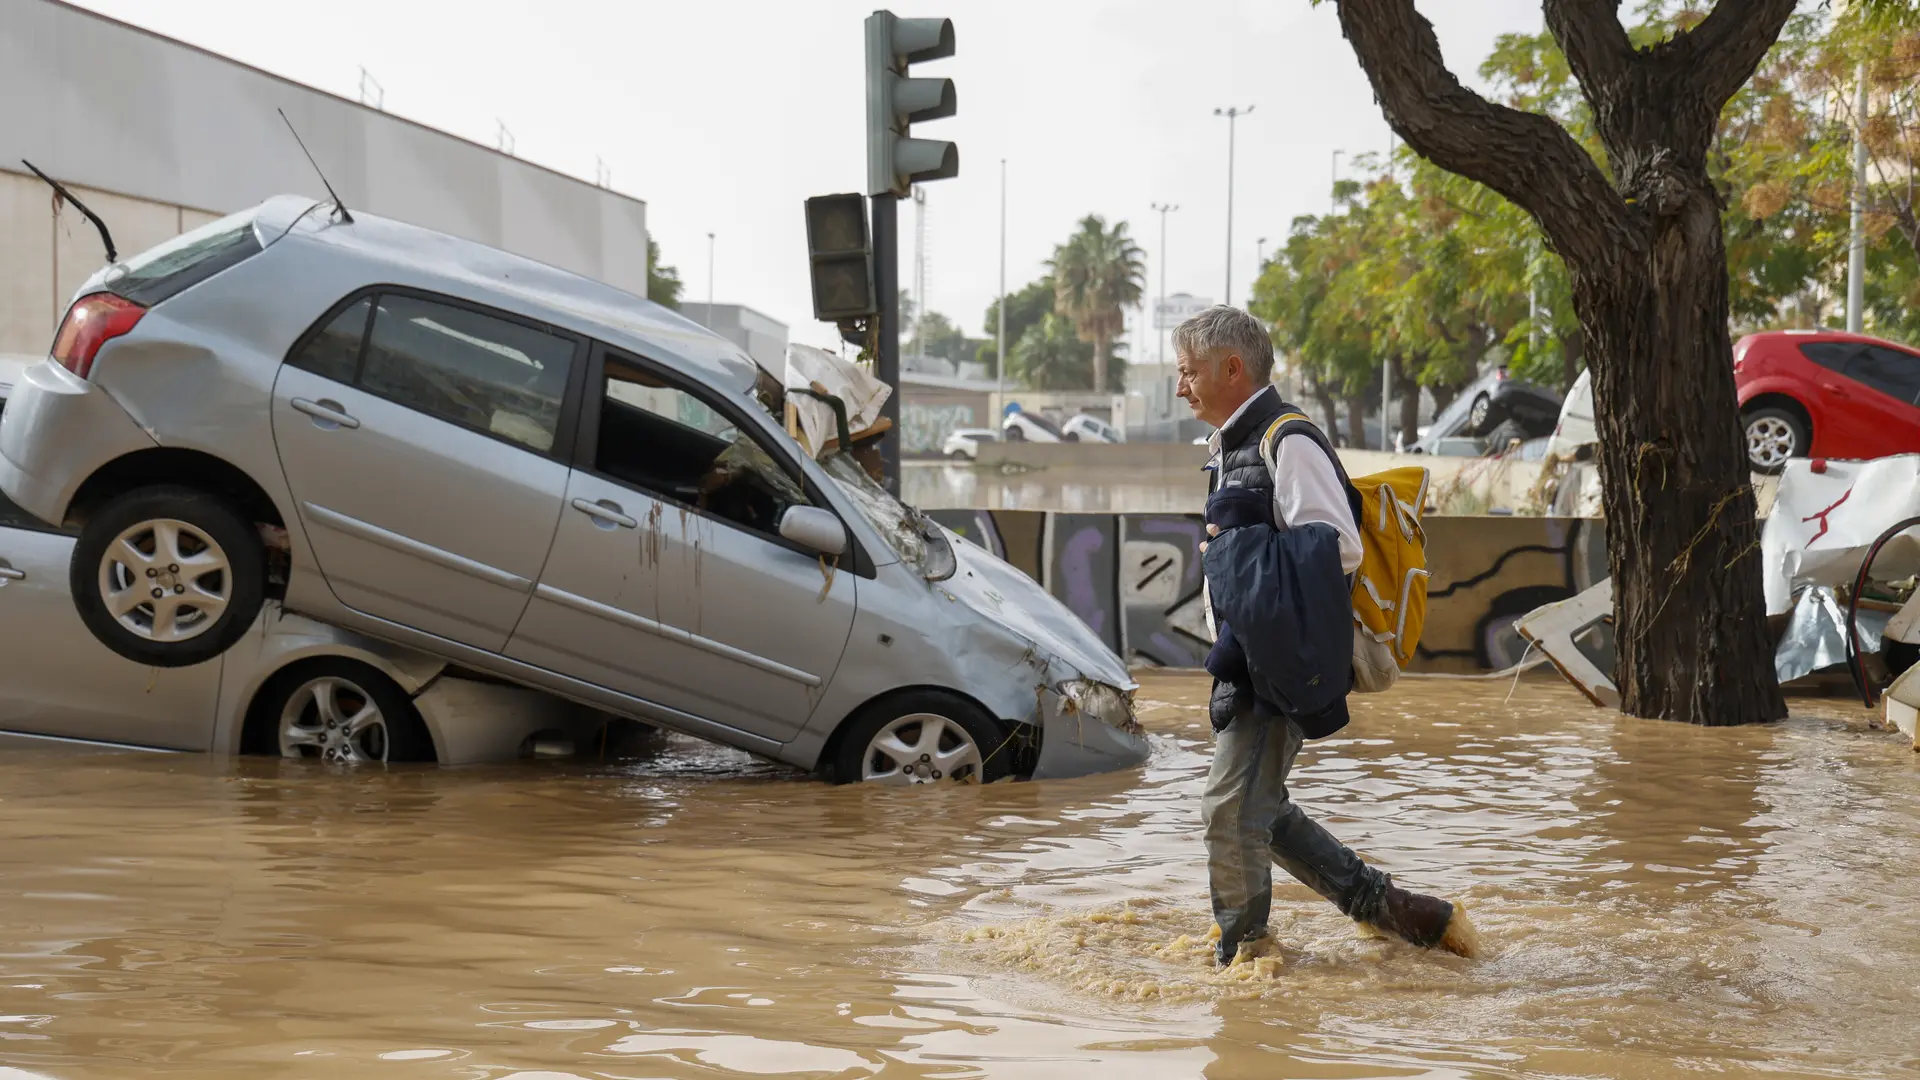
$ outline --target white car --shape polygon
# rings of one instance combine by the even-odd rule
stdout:
[[[1122,441],[1122,435],[1107,423],[1085,414],[1077,414],[1059,425],[1037,414],[1017,410],[1008,414],[1003,422],[1003,430],[1007,441],[1054,442],[1078,442],[1117,443]]]
[[[1595,424],[1590,371],[1583,369],[1570,389],[1564,401],[1558,424],[1548,442],[1544,453],[1564,457],[1571,456],[1582,447],[1590,446],[1597,442],[1597,429]]]
[[[999,434],[991,429],[979,428],[957,428],[948,434],[942,445],[941,454],[955,461],[977,461],[980,443],[998,441]]]

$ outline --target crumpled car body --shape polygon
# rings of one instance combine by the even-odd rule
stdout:
[[[197,504],[214,503],[279,537],[284,595],[262,590],[288,613],[433,657],[436,662],[806,768],[820,767],[836,733],[883,694],[932,688],[968,698],[1038,749],[1034,774],[1060,775],[1138,761],[1146,752],[1132,720],[1126,667],[1031,579],[960,553],[937,527],[863,481],[845,454],[816,461],[769,410],[757,364],[734,344],[649,301],[521,257],[370,214],[337,215],[328,204],[281,196],[94,275],[75,298],[119,331],[27,369],[0,424],[0,490],[40,521],[79,531],[79,550],[100,551],[73,600],[103,644],[162,667],[237,648],[244,619],[225,619],[204,649],[158,634],[182,569],[161,559],[151,618],[117,535],[158,539],[156,524],[196,526]],[[131,504],[133,528],[93,526]]]

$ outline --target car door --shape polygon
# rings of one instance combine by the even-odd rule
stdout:
[[[272,423],[281,462],[319,569],[335,596],[350,609],[497,653],[521,616],[552,541],[567,485],[565,449],[571,446],[570,400],[584,371],[585,343],[554,328],[443,297],[386,289],[343,303],[295,348],[275,380]]]
[[[595,361],[562,520],[538,588],[507,650],[511,658],[554,670],[776,743],[787,742],[803,727],[841,660],[855,612],[856,576],[777,535],[778,516],[790,505],[826,505],[808,490],[791,458],[733,402],[639,358],[610,353]]]
[[[1920,450],[1920,356],[1886,346],[1863,345],[1849,358],[1845,371],[1846,377],[1861,386],[1854,393],[1864,430],[1867,456],[1877,457]]]
[[[222,660],[182,668],[158,669],[127,661],[98,643],[77,616],[68,583],[73,538],[41,523],[0,495],[0,672],[0,730],[173,749],[206,751],[212,741]]]

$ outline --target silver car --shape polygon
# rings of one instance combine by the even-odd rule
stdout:
[[[671,312],[610,287],[501,251],[307,199],[281,196],[103,270],[79,289],[46,361],[24,372],[0,423],[0,490],[37,518],[77,531],[69,574],[78,617],[114,653],[159,668],[190,666],[223,654],[253,628],[265,603],[457,666],[850,780],[921,782],[1078,773],[1143,759],[1126,667],[1085,624],[1021,573],[894,501],[846,456],[813,461],[771,416],[756,366],[740,349]]]
[[[77,618],[68,585],[75,537],[45,524],[0,496],[0,656],[7,672],[0,682],[0,744],[61,745],[232,753],[249,752],[324,759],[336,763],[423,761],[463,764],[514,759],[536,750],[593,745],[607,717],[536,692],[458,677],[436,658],[289,614],[270,601],[238,643],[219,658],[186,667],[161,669],[129,661],[101,646]],[[25,364],[22,358],[0,356],[0,415]]]

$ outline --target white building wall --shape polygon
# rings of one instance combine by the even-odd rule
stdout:
[[[213,218],[288,192],[324,198],[324,189],[277,113],[283,108],[348,208],[419,224],[535,258],[646,295],[646,204],[537,165],[53,0],[0,0],[0,296],[0,351],[43,351],[72,289],[100,265],[101,253],[93,228],[69,210],[56,226],[49,213],[49,190],[17,164],[24,157],[66,184],[107,221],[121,253],[133,253]]]

